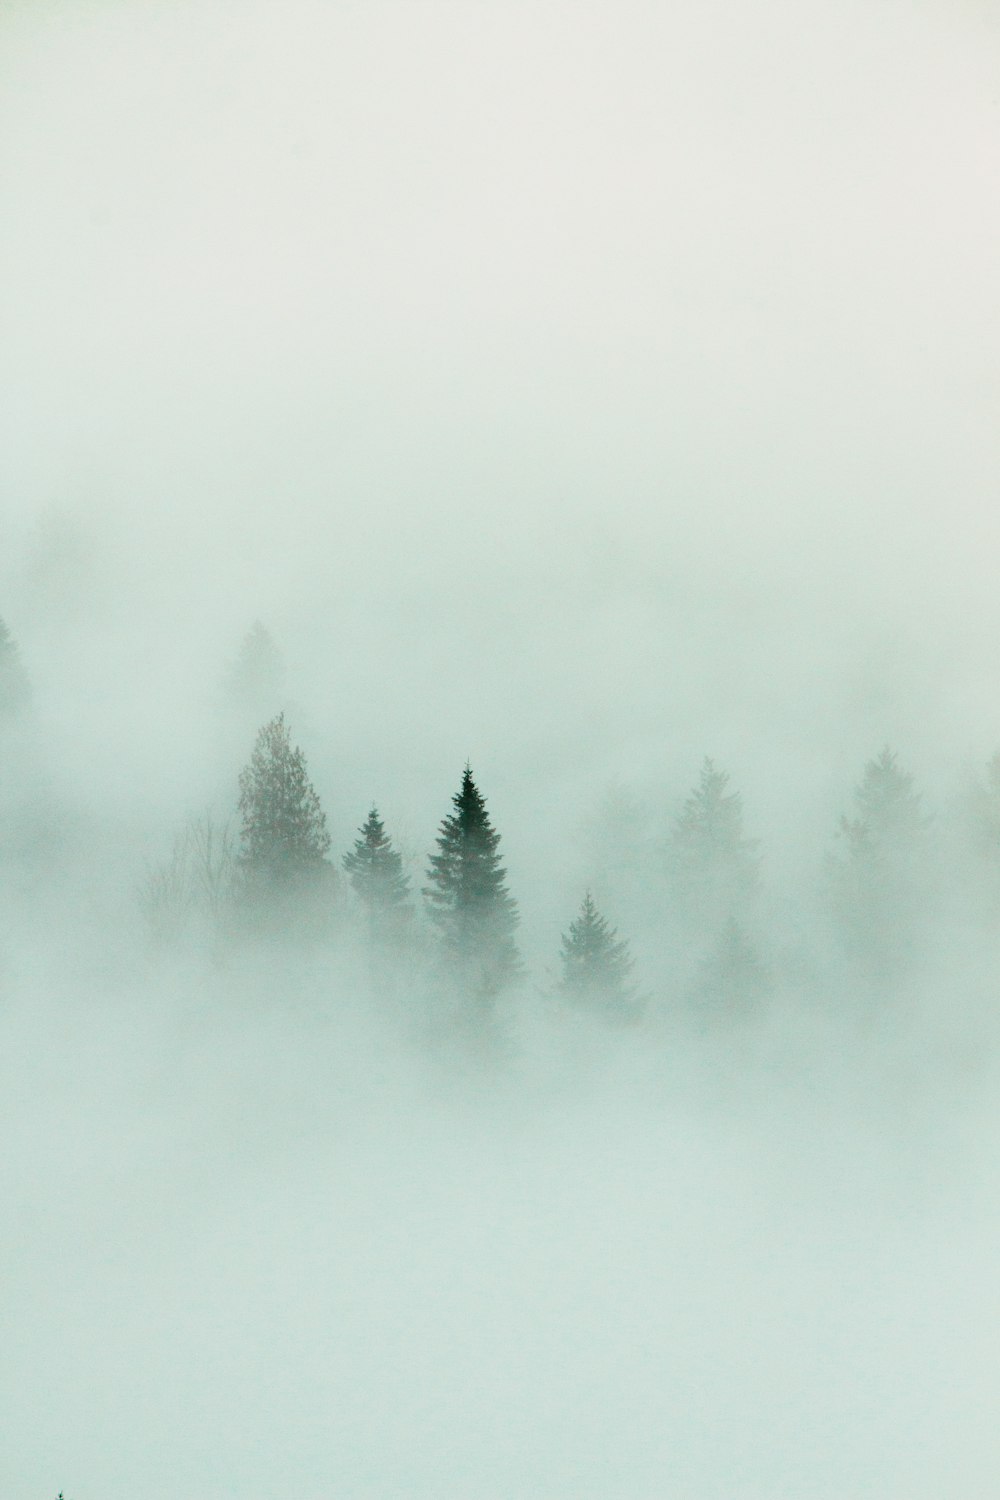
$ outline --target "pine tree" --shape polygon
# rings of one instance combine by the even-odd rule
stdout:
[[[402,856],[394,848],[374,805],[355,842],[353,849],[344,855],[342,862],[353,889],[367,915],[370,934],[373,938],[390,936],[399,931],[409,912],[409,878],[404,874]]]
[[[467,765],[459,792],[453,798],[454,812],[441,822],[436,853],[430,856],[424,893],[432,919],[441,933],[447,962],[460,986],[477,999],[488,1002],[520,977],[523,966],[513,937],[518,921],[517,905],[509,893],[498,850],[500,836],[492,826],[484,801]]]
[[[0,721],[13,719],[26,707],[31,695],[29,681],[21,660],[18,646],[5,622],[0,618]]]
[[[226,673],[225,688],[230,704],[241,714],[254,714],[273,713],[281,702],[284,694],[284,668],[281,656],[271,635],[261,622],[256,620],[242,642],[236,658]]]
[[[759,887],[758,841],[744,837],[742,799],[739,793],[728,790],[730,777],[706,756],[698,784],[686,800],[674,826],[668,858],[678,898],[687,917],[700,926],[717,932],[729,917],[745,914]]]
[[[964,905],[979,917],[993,924],[1000,918],[1000,750],[991,757],[985,768],[985,777],[980,774],[970,774],[952,810],[951,845],[952,870],[957,891],[961,891]]]
[[[331,841],[319,799],[308,778],[302,749],[292,748],[283,713],[260,729],[251,759],[239,778],[239,808],[241,820],[239,865],[246,879],[253,885],[274,890],[298,888],[333,874],[327,855]]]
[[[703,1006],[720,1016],[733,1017],[746,1014],[756,1008],[769,986],[769,974],[754,945],[734,917],[730,916],[725,922],[715,944],[702,961],[694,991],[694,998]]]
[[[634,965],[627,941],[618,938],[617,932],[598,911],[591,894],[587,891],[578,916],[561,939],[562,976],[558,987],[559,994],[571,1003],[624,1018],[637,1014],[639,992],[629,979]]]
[[[895,965],[912,943],[917,914],[929,889],[930,871],[928,863],[927,832],[929,821],[922,811],[920,795],[914,791],[914,776],[899,767],[896,753],[885,747],[876,759],[869,761],[854,792],[854,817],[841,816],[837,835],[844,841],[844,855],[830,857],[827,866],[835,915],[847,947],[879,971]]]
[[[990,863],[1000,865],[1000,751],[996,751],[987,763],[984,779],[976,781],[967,791],[965,802],[966,832],[967,840],[977,854]]]

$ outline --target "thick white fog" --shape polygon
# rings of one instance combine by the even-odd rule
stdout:
[[[13,1500],[270,1497],[974,1497],[995,1488],[1000,1134],[1000,616],[996,584],[1000,371],[1000,23],[989,5],[808,0],[506,4],[7,0],[0,10],[0,1277],[0,1494]],[[273,788],[298,776],[297,831],[277,855]],[[463,917],[446,819],[484,884]]]

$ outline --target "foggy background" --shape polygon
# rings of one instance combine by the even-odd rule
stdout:
[[[821,869],[866,761],[891,744],[942,827],[965,779],[1000,747],[997,591],[1000,31],[987,4],[701,4],[50,4],[7,2],[0,11],[0,607],[32,684],[31,709],[3,739],[0,1030],[4,1155],[0,1489],[13,1497],[380,1495],[960,1496],[989,1493],[996,1466],[996,931],[970,931],[957,896],[891,1000],[867,1009],[827,955]],[[337,864],[375,800],[419,890],[437,826],[470,760],[500,834],[530,974],[501,1067],[428,1048],[375,1001],[351,953],[150,951],[136,892],[191,815],[230,816],[257,727],[284,707],[327,814]],[[730,772],[764,859],[762,901],[778,985],[758,1026],[694,1036],[660,959],[668,896],[642,873],[616,879],[606,808],[630,806],[658,849],[708,753]],[[652,1010],[638,1033],[555,1022],[543,994],[587,884],[632,945]],[[284,661],[280,700],[255,716],[226,698],[227,673],[258,618]]]

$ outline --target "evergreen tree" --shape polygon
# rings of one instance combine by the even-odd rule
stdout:
[[[694,998],[706,1008],[721,1016],[735,1017],[751,1010],[758,1004],[769,985],[769,974],[753,943],[734,917],[730,916],[725,922],[715,944],[703,960],[694,989]]]
[[[685,915],[698,926],[718,932],[728,918],[746,914],[759,887],[758,841],[744,837],[742,797],[729,789],[729,776],[706,757],[697,787],[688,796],[673,828],[668,860],[678,900]]]
[[[827,863],[834,910],[846,947],[879,971],[893,966],[912,944],[917,915],[929,891],[930,874],[927,833],[929,821],[922,812],[920,795],[914,791],[914,777],[899,767],[896,753],[885,747],[876,759],[869,761],[854,792],[854,817],[841,816],[838,833],[844,844],[844,855],[831,857]]]
[[[30,700],[30,684],[21,660],[18,646],[5,622],[0,618],[0,721],[14,719]]]
[[[991,864],[1000,864],[1000,751],[996,751],[987,764],[984,778],[976,782],[969,792],[967,799],[967,809],[969,841],[978,853]]]
[[[500,835],[493,829],[483,798],[473,780],[471,769],[466,766],[459,792],[453,798],[454,812],[440,823],[437,852],[430,856],[424,893],[433,920],[441,934],[448,963],[460,986],[481,1001],[490,1001],[521,976],[523,966],[513,937],[518,921],[517,905],[506,886],[506,871],[501,865],[498,850]]]
[[[241,819],[239,864],[245,878],[253,885],[275,891],[297,889],[333,874],[327,855],[331,841],[319,799],[308,778],[302,749],[292,747],[283,714],[279,714],[260,730],[250,762],[239,777],[239,808]]]
[[[651,831],[651,820],[647,807],[626,785],[610,784],[580,830],[580,859],[578,868],[587,872],[604,896],[612,899],[616,908],[649,925],[662,917],[662,895],[659,888],[662,871],[662,852]]]
[[[980,917],[994,923],[1000,915],[1000,750],[986,764],[985,775],[969,776],[953,811],[952,846],[951,852],[956,883],[966,905]]]
[[[598,911],[591,894],[587,891],[578,916],[561,939],[562,974],[558,989],[560,995],[571,1003],[624,1018],[634,1015],[638,1008],[638,990],[629,980],[634,964],[626,941],[618,938],[617,932]]]
[[[227,671],[225,687],[230,703],[241,715],[245,713],[257,715],[274,712],[281,702],[284,694],[284,668],[281,656],[271,635],[258,619],[243,639],[236,658]]]
[[[379,816],[377,808],[373,806],[355,841],[353,849],[344,855],[342,862],[353,889],[366,912],[372,937],[385,937],[398,933],[409,912],[409,878],[404,874],[401,854],[395,850]]]

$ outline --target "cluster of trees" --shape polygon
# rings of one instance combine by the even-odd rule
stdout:
[[[250,762],[239,778],[239,843],[234,865],[236,899],[257,921],[321,919],[328,908],[335,877],[325,814],[309,779],[302,750],[293,745],[283,713],[260,729]],[[470,768],[466,767],[450,813],[441,823],[435,851],[430,855],[423,894],[430,920],[439,935],[441,965],[461,992],[485,1009],[523,975],[523,964],[514,938],[519,918],[499,852],[500,841]],[[373,951],[403,947],[412,931],[415,913],[409,877],[374,805],[341,863],[362,913]]]
[[[500,854],[500,840],[470,766],[466,766],[448,814],[442,819],[418,894],[375,805],[340,863],[373,953],[414,954],[432,931],[436,969],[479,1013],[488,1014],[498,998],[527,977],[517,942],[519,915]],[[324,813],[300,748],[293,745],[283,713],[260,729],[249,763],[239,777],[239,833],[231,844],[207,822],[191,825],[181,849],[182,861],[216,913],[226,889],[231,910],[258,926],[320,924],[330,918],[338,875]],[[773,977],[757,934],[762,858],[758,841],[745,835],[742,799],[725,771],[706,758],[698,781],[678,812],[662,855],[666,902],[673,917],[672,938],[698,956],[686,987],[689,996],[722,1014],[744,1011],[762,999]],[[887,748],[865,766],[850,813],[840,820],[837,852],[828,856],[824,874],[828,904],[844,953],[870,978],[887,978],[904,963],[926,905],[934,865],[928,843],[930,824],[910,775]],[[628,940],[618,935],[589,889],[561,940],[558,974],[549,988],[569,1005],[624,1021],[638,1018],[646,1002]],[[974,828],[979,844],[1000,871],[1000,755],[989,767]],[[419,904],[428,920],[423,928],[417,919]]]
[[[328,933],[353,909],[380,978],[389,981],[388,954],[398,965],[430,965],[477,1013],[489,1014],[498,998],[528,977],[517,939],[519,916],[485,798],[467,765],[416,890],[401,853],[373,805],[349,850],[335,861],[324,809],[282,712],[260,727],[248,762],[238,778],[237,827],[202,816],[182,830],[167,861],[148,874],[141,895],[151,926],[165,939],[196,919],[221,929]],[[617,805],[603,860],[595,858],[590,887],[561,938],[557,972],[547,987],[569,1005],[626,1021],[642,1014],[652,976],[660,990],[683,988],[689,998],[725,1015],[753,1007],[780,976],[781,960],[761,921],[763,859],[759,841],[746,835],[742,799],[724,770],[708,758],[651,861],[633,858],[643,819]],[[883,982],[905,971],[931,912],[940,908],[945,869],[975,892],[980,915],[1000,926],[1000,752],[956,803],[946,827],[932,825],[910,774],[888,747],[865,765],[822,871],[823,906],[843,957],[860,977]],[[279,691],[283,673],[280,657],[264,627],[255,624],[225,682],[227,694],[244,719]],[[15,642],[0,620],[0,724],[25,712],[31,690]],[[665,964],[645,953],[641,986],[630,946],[600,910],[609,895],[617,910],[634,912],[648,943],[673,957]],[[347,904],[335,896],[344,880],[352,893]]]
[[[327,821],[300,747],[294,744],[283,712],[261,727],[249,761],[238,778],[238,833],[206,816],[190,821],[177,838],[169,861],[149,873],[141,894],[148,917],[159,937],[174,937],[195,909],[220,925],[268,932],[329,933],[337,920],[339,872],[332,859]],[[470,766],[465,767],[449,813],[441,821],[419,897],[435,939],[433,961],[437,973],[481,1015],[489,1015],[500,996],[526,979],[526,968],[516,940],[519,913],[500,854],[500,839]],[[354,841],[340,861],[372,958],[414,958],[427,947],[417,919],[418,902],[410,877],[376,806],[372,806]],[[639,994],[630,977],[633,964],[626,944],[598,911],[589,892],[562,942],[562,974],[554,989],[566,999],[626,1017],[638,1014]]]

